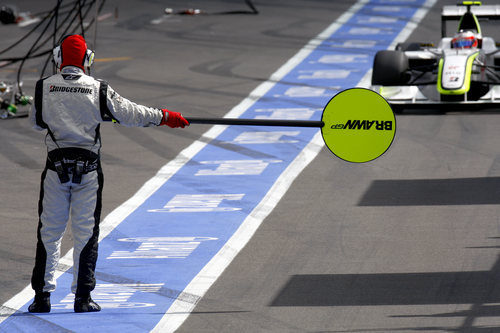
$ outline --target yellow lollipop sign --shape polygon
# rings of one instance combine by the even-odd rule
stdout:
[[[333,154],[344,160],[357,163],[367,162],[377,158],[387,151],[395,138],[396,124],[395,117],[389,104],[384,98],[375,92],[364,88],[352,88],[340,92],[332,98],[324,108],[321,121],[262,119],[218,118],[208,118],[192,117],[186,118],[191,124],[214,124],[260,126],[320,127],[325,144]]]
[[[340,158],[346,161],[360,163],[374,160],[388,150],[395,137],[396,125],[394,113],[386,100],[374,91],[362,88],[352,88],[341,92],[334,96],[324,108],[322,119],[324,125],[321,130],[324,141],[329,150]]]

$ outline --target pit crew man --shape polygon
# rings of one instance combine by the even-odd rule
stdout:
[[[30,119],[35,129],[48,131],[44,141],[48,150],[46,165],[42,173],[39,202],[39,216],[35,262],[31,282],[35,295],[34,301],[29,307],[29,313],[51,312],[50,295],[56,288],[55,272],[59,260],[61,240],[70,219],[74,239],[72,291],[75,295],[74,312],[93,312],[100,311],[100,306],[93,301],[90,294],[95,287],[95,269],[98,251],[98,241],[100,217],[102,202],[103,176],[100,160],[101,139],[100,134],[100,123],[104,121],[113,121],[125,126],[140,126],[167,125],[172,128],[189,126],[188,122],[180,113],[139,105],[120,96],[105,81],[97,80],[85,73],[92,64],[95,53],[88,49],[84,38],[79,35],[71,35],[64,38],[60,44],[53,51],[55,65],[61,72],[37,81],[35,92],[35,102],[30,114]]]

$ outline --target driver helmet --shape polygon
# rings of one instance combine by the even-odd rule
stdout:
[[[474,32],[470,31],[461,31],[457,34],[456,34],[452,40],[451,45],[452,43],[452,48],[462,49],[477,48],[479,44],[478,39],[479,41],[479,39]]]

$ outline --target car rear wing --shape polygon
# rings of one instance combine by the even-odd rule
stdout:
[[[476,16],[478,20],[500,20],[500,5],[480,5],[480,2],[476,1],[464,1],[464,4],[459,4],[455,6],[451,5],[444,6],[442,10],[441,19],[441,25],[442,37],[446,37],[446,25],[447,21],[461,21],[462,17],[469,11]]]

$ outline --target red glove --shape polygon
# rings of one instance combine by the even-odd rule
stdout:
[[[161,121],[160,125],[166,125],[172,128],[176,128],[179,127],[184,128],[185,126],[189,126],[189,122],[178,112],[173,112],[166,109],[162,109],[163,113],[163,117]]]

